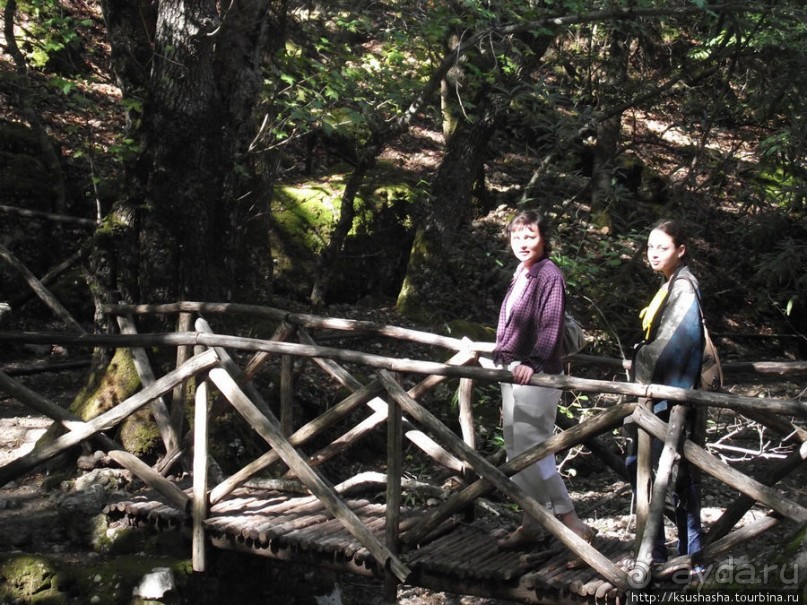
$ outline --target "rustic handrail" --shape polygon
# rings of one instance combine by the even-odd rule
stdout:
[[[181,301],[176,303],[132,305],[103,305],[101,309],[103,313],[111,315],[172,314],[183,312],[193,312],[203,314],[222,314],[227,313],[284,322],[306,328],[329,329],[377,335],[442,347],[459,351],[467,347],[467,343],[460,339],[448,337],[422,331],[366,321],[324,317],[312,314],[294,313],[281,309],[264,306],[235,303],[218,303]],[[493,343],[480,342],[475,344],[478,352],[489,352],[493,350]]]
[[[298,344],[276,342],[253,338],[191,332],[169,334],[147,333],[136,335],[115,335],[29,332],[0,332],[0,342],[23,342],[45,344],[100,346],[112,348],[134,346],[170,346],[199,345],[256,351],[265,351],[311,358],[322,357],[361,364],[394,372],[426,374],[478,379],[489,382],[512,382],[512,375],[509,371],[462,366],[456,366],[435,362],[392,358],[358,351]],[[587,392],[610,393],[639,397],[685,402],[693,405],[729,408],[735,410],[807,417],[807,401],[764,399],[720,392],[709,392],[655,384],[640,384],[578,378],[572,376],[535,374],[529,384],[554,388]]]

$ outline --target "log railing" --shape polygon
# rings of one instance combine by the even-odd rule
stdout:
[[[193,516],[193,568],[205,570],[203,524],[210,507],[260,472],[281,461],[288,469],[286,477],[296,477],[367,550],[387,572],[390,585],[406,581],[410,571],[398,556],[401,544],[416,545],[445,519],[470,507],[474,501],[494,489],[506,495],[616,588],[642,587],[649,579],[648,553],[662,510],[663,492],[678,455],[742,494],[713,526],[703,556],[715,556],[771,527],[781,518],[807,522],[807,510],[771,486],[804,463],[807,452],[803,430],[789,419],[807,417],[807,404],[798,400],[766,399],[669,387],[545,375],[532,376],[531,384],[592,393],[613,393],[637,400],[666,399],[696,407],[722,407],[747,415],[800,441],[801,448],[764,480],[755,480],[733,469],[696,444],[679,438],[686,406],[676,405],[669,426],[635,401],[612,406],[549,439],[497,468],[475,450],[471,404],[473,382],[511,382],[511,372],[478,367],[478,356],[492,351],[492,343],[479,343],[368,322],[295,314],[272,308],[246,305],[183,302],[170,305],[108,306],[105,311],[120,318],[121,335],[0,332],[0,342],[42,343],[92,347],[129,347],[139,352],[137,367],[144,385],[141,391],[100,416],[83,422],[0,371],[0,389],[63,425],[66,432],[51,443],[0,467],[0,484],[4,484],[84,440],[93,439],[110,452],[110,457],[163,495],[175,507]],[[539,503],[524,493],[509,477],[545,456],[582,444],[619,426],[629,416],[644,433],[666,442],[653,497],[639,526],[636,567],[627,573],[567,528]],[[362,524],[317,467],[382,423],[387,423],[387,523],[383,541]],[[182,453],[182,408],[191,378],[196,382],[193,443],[193,488],[190,496],[101,433],[148,404],[159,418],[168,460],[176,460]],[[208,485],[207,448],[209,382],[269,445],[268,451],[216,485]],[[474,481],[423,516],[417,524],[402,527],[400,519],[403,438],[409,439],[437,462]],[[352,393],[309,423],[299,427],[293,408],[293,360],[305,357]],[[393,358],[359,351],[319,346],[309,330],[331,330],[411,341],[455,352],[446,363]],[[419,402],[425,394],[447,378],[459,378],[461,439]],[[199,314],[211,317],[222,312],[270,320],[279,326],[270,340],[217,334]],[[257,371],[274,357],[279,357],[281,418],[276,418],[252,381]],[[371,414],[319,451],[304,457],[298,449],[364,405]],[[136,334],[133,315],[153,313],[177,315],[180,331],[170,334]],[[143,351],[156,346],[177,348],[177,368],[157,380]],[[773,512],[761,522],[732,531],[737,521],[757,501]],[[343,364],[354,364],[378,370],[375,378],[363,385]],[[660,576],[693,561],[684,556],[657,570]],[[407,391],[397,378],[404,374],[424,377]],[[230,351],[251,352],[253,356],[240,368]],[[173,401],[170,411],[163,398]],[[167,472],[165,460],[158,470]]]

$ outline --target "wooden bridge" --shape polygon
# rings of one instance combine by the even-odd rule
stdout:
[[[622,401],[587,413],[584,419],[514,459],[498,465],[477,452],[472,407],[474,384],[511,381],[510,372],[479,368],[478,357],[492,351],[492,345],[366,322],[289,313],[272,307],[184,302],[171,305],[110,306],[104,311],[117,317],[121,334],[51,333],[0,333],[0,341],[131,349],[144,388],[93,420],[81,421],[0,371],[0,389],[65,426],[66,432],[53,442],[0,467],[0,486],[85,440],[99,438],[111,458],[144,481],[152,492],[108,505],[107,514],[135,523],[189,532],[194,570],[206,570],[206,549],[211,546],[384,578],[388,601],[394,601],[396,587],[402,583],[451,592],[512,599],[528,603],[623,602],[627,592],[652,586],[685,587],[691,565],[713,561],[785,520],[807,522],[807,510],[774,485],[802,467],[807,454],[806,431],[798,425],[807,415],[807,404],[798,400],[769,399],[564,376],[534,376],[531,383],[584,393],[610,393]],[[543,457],[584,444],[621,480],[623,466],[599,441],[630,417],[640,428],[640,467],[635,538],[602,533],[593,544],[587,544],[508,478]],[[739,493],[708,530],[704,552],[676,558],[655,569],[648,565],[654,530],[664,511],[664,495],[675,461],[681,455],[706,475]],[[705,407],[727,408],[755,420],[792,443],[791,453],[756,478],[743,474],[697,444],[680,438],[686,410]],[[229,403],[267,444],[267,452],[213,485],[208,453],[209,411]],[[525,551],[497,551],[496,540],[504,531],[498,516],[477,514],[486,497],[493,494],[534,516],[552,537],[547,542]],[[166,454],[155,469],[128,453],[103,433],[147,405],[160,428]],[[360,438],[386,425],[386,474],[362,473],[339,482],[330,482],[321,469]],[[403,458],[406,439],[455,477],[452,490],[441,490],[435,506],[411,506],[403,495],[411,488]],[[304,425],[294,404],[294,386],[301,361],[320,370],[349,395]],[[359,336],[407,341],[442,350],[445,363],[388,357],[357,350],[319,346],[311,334],[316,329],[326,338]],[[448,378],[457,379],[460,436],[443,424],[423,400]],[[277,328],[269,339],[216,334],[205,318],[240,315]],[[280,414],[274,413],[255,384],[256,373],[269,362],[279,366]],[[176,315],[177,332],[137,334],[133,317],[141,314]],[[176,348],[177,367],[157,379],[145,348]],[[179,485],[164,477],[187,450],[192,451],[192,485]],[[649,435],[666,442],[654,483],[649,480]],[[668,425],[649,412],[649,400],[662,398],[677,402]],[[182,405],[192,396],[194,403],[193,432],[181,438]],[[746,364],[745,370],[776,373],[783,364]],[[315,451],[305,450],[348,423],[349,428]],[[738,523],[754,505],[763,511],[754,522]],[[583,568],[566,567],[572,556],[585,560]],[[385,497],[366,497],[370,485]],[[791,368],[804,373],[804,364],[791,364]]]

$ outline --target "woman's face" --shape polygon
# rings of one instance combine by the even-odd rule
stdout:
[[[544,257],[544,242],[538,229],[534,226],[529,225],[525,225],[516,228],[510,233],[510,240],[511,248],[515,256],[523,263],[525,267],[529,267]]]
[[[651,267],[655,271],[663,273],[667,279],[672,275],[679,266],[682,258],[685,253],[685,246],[681,245],[676,247],[672,237],[668,234],[660,230],[652,230],[648,238],[647,247],[647,257]]]

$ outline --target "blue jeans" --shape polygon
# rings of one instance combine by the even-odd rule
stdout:
[[[677,529],[678,541],[677,551],[679,555],[693,555],[702,549],[702,539],[700,489],[694,470],[683,457],[678,463],[677,473],[674,479],[672,502],[673,506],[672,518]],[[668,557],[664,529],[664,522],[661,518],[652,553],[653,563],[667,562]],[[625,464],[628,476],[635,494],[636,488],[637,457],[636,452],[636,440],[635,435],[629,446]],[[652,469],[657,469],[664,442],[653,438],[651,442]],[[657,413],[657,416],[665,422],[669,422],[669,409]],[[687,427],[687,437],[691,432],[692,421],[688,418]]]

